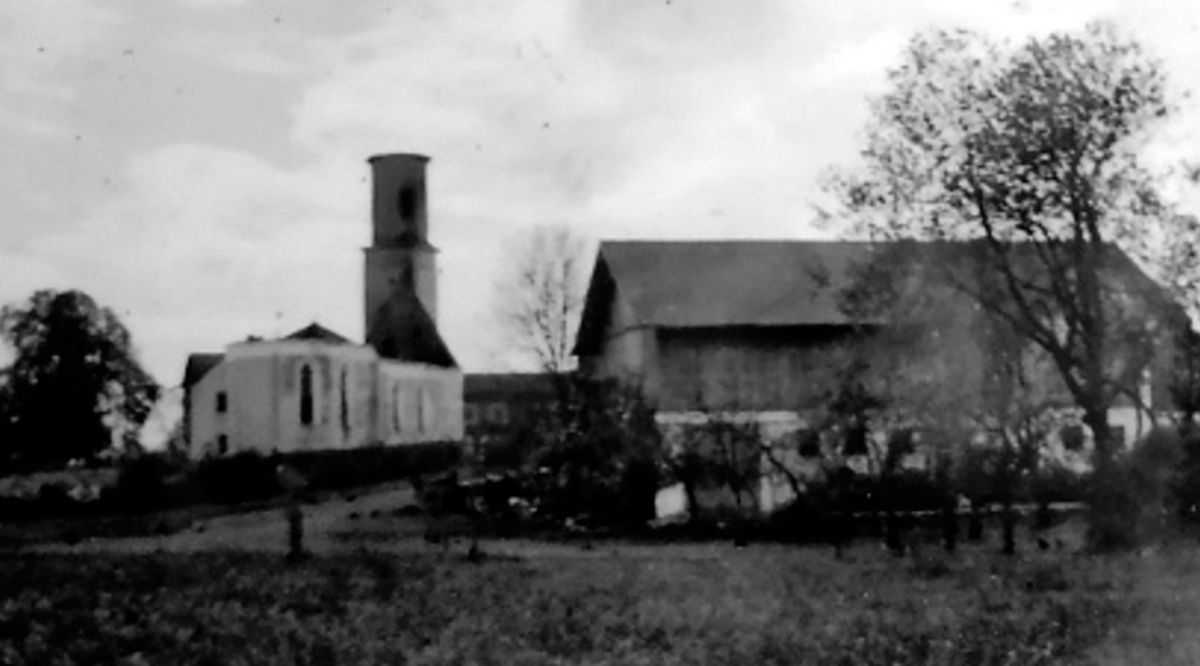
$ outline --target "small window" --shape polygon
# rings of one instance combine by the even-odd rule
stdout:
[[[821,457],[821,445],[819,433],[810,429],[804,429],[797,432],[798,451],[801,456],[809,458]]]
[[[898,456],[907,455],[915,452],[915,434],[913,430],[909,429],[899,429],[890,434],[888,442],[888,455],[893,455]]]
[[[216,413],[226,413],[228,408],[227,399],[227,393],[223,391],[216,393]]]
[[[473,426],[477,424],[479,419],[479,411],[477,405],[473,404],[464,404],[464,421],[466,425]]]
[[[218,447],[217,445],[219,455],[224,455],[228,452],[229,448],[228,439],[227,435],[222,434],[218,436]]]
[[[314,403],[313,398],[313,382],[312,369],[308,364],[301,367],[300,378],[301,389],[300,402],[300,422],[304,425],[310,425],[313,420]]]
[[[1114,445],[1117,445],[1123,447],[1127,444],[1125,427],[1120,425],[1109,425],[1110,434],[1109,432],[1110,438]]]
[[[848,428],[846,433],[843,451],[844,455],[865,455],[869,453],[867,441],[867,437],[868,433],[866,428],[860,425],[853,425]]]
[[[1064,449],[1070,451],[1077,452],[1082,451],[1084,447],[1085,435],[1082,425],[1069,425],[1064,427],[1060,431],[1060,438]]]
[[[486,420],[491,423],[499,425],[506,425],[509,420],[509,416],[508,405],[502,402],[490,403],[487,408],[487,416]]]

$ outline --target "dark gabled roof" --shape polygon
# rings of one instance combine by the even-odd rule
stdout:
[[[677,328],[839,326],[871,323],[853,308],[855,287],[861,287],[868,270],[896,263],[932,267],[976,260],[985,246],[978,242],[918,242],[778,241],[606,241],[601,244],[586,299],[576,342],[576,353],[589,354],[598,352],[615,303],[628,305],[629,327]],[[1124,252],[1111,245],[1103,261],[1116,273],[1123,274],[1145,293],[1163,293]],[[1029,258],[1019,263],[1037,267],[1032,244],[1014,244],[1012,250]]]
[[[703,327],[737,325],[820,325],[853,323],[841,310],[837,294],[849,284],[850,267],[868,260],[875,244],[861,242],[788,241],[606,241],[600,247],[598,264],[602,263],[633,312],[637,324],[667,327]]]
[[[340,344],[352,343],[349,339],[322,326],[315,322],[309,325],[294,332],[284,337],[284,339],[291,340],[296,340],[317,341]]]
[[[552,399],[555,395],[554,376],[544,373],[470,373],[463,376],[463,387],[464,399],[469,400],[475,397],[501,396],[526,399]]]
[[[186,363],[183,384],[183,388],[186,390],[202,379],[209,371],[223,360],[225,354],[217,353],[195,353],[189,355]]]
[[[383,358],[422,363],[444,367],[458,367],[456,362],[441,337],[434,322],[414,292],[410,289],[397,285],[388,298],[380,307],[367,334],[367,341]]]

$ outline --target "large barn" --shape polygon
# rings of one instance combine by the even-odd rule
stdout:
[[[277,340],[252,338],[229,345],[223,354],[191,354],[184,373],[185,431],[193,458],[252,450],[262,453],[351,448],[374,444],[388,445],[461,439],[463,435],[463,376],[437,329],[436,249],[427,241],[426,156],[390,153],[369,159],[373,174],[373,243],[365,251],[365,344],[356,343],[315,323]]]
[[[783,442],[806,436],[831,388],[829,364],[835,350],[862,338],[855,335],[880,323],[855,312],[848,299],[869,275],[866,270],[892,250],[887,244],[860,242],[795,241],[608,241],[601,244],[588,290],[575,348],[583,373],[635,383],[657,411],[657,420],[670,439],[714,417],[753,424],[765,438]],[[930,281],[936,271],[925,270],[913,290],[941,289],[945,297],[923,331],[940,358],[946,388],[960,392],[985,391],[996,342],[981,335],[982,311],[962,293]],[[1151,383],[1146,376],[1139,388],[1140,407],[1130,399],[1120,399],[1110,413],[1110,421],[1127,444],[1150,427],[1144,410],[1167,408],[1161,380]],[[1158,288],[1119,250],[1110,257],[1114,275],[1133,287],[1129,293],[1147,295]],[[911,259],[928,265],[963,260],[970,244],[921,245]],[[778,489],[763,488],[762,502],[768,506],[783,498],[771,499]],[[1050,392],[1058,390],[1055,373],[1042,374]]]

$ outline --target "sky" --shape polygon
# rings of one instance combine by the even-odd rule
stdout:
[[[179,385],[187,353],[217,350],[249,335],[280,336],[315,320],[353,339],[362,339],[362,251],[370,237],[368,156],[393,151],[429,155],[430,239],[439,252],[439,327],[465,371],[519,369],[494,317],[498,282],[510,261],[513,239],[532,226],[565,225],[587,239],[822,238],[837,232],[814,224],[821,173],[832,166],[854,164],[871,95],[880,94],[909,37],[922,29],[966,27],[1009,40],[1111,20],[1162,60],[1176,92],[1200,91],[1200,11],[1192,2],[884,0],[615,0],[595,1],[283,0],[0,0],[0,303],[18,303],[38,288],[81,288],[124,318],[145,367],[166,387]],[[1161,163],[1200,154],[1196,104],[1183,98],[1177,119],[1147,150]]]

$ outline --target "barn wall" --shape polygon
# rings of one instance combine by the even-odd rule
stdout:
[[[799,410],[815,407],[827,383],[829,346],[847,332],[841,328],[820,327],[776,329],[736,328],[661,329],[657,336],[659,379],[655,396],[660,409],[668,411],[708,410],[759,411]]]
[[[653,398],[657,393],[661,374],[658,367],[656,334],[653,328],[639,325],[629,304],[617,293],[611,304],[611,315],[604,329],[603,337],[604,343],[598,355],[581,358],[581,368],[593,377],[616,379],[641,387],[647,396]]]

